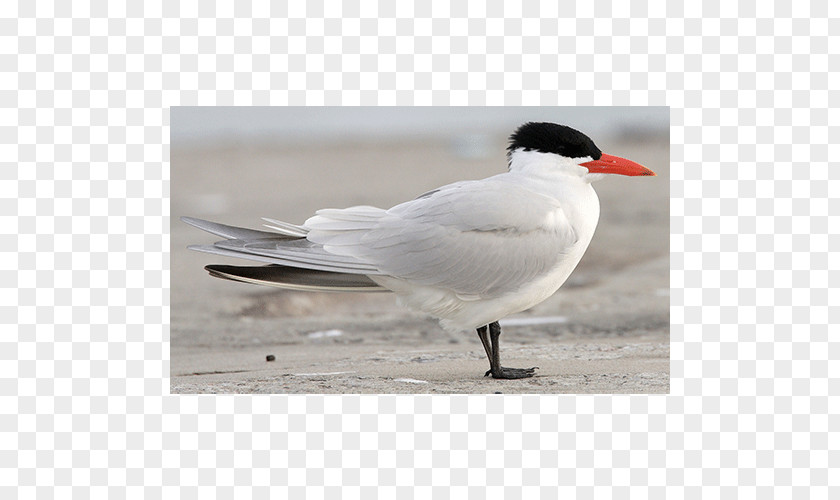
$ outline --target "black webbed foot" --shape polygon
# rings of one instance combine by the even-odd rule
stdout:
[[[485,373],[485,377],[490,376],[497,379],[517,379],[533,377],[537,367],[523,369],[502,367],[500,363],[500,358],[499,337],[501,333],[501,329],[497,321],[476,329],[478,335],[481,341],[491,365],[491,369]]]
[[[493,369],[489,370],[485,373],[485,377],[490,376],[497,379],[516,379],[534,377],[535,371],[539,367],[534,367],[525,369],[501,367],[498,373],[493,373]]]

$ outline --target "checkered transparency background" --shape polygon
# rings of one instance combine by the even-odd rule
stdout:
[[[0,339],[0,497],[220,497],[359,498],[444,495],[470,498],[543,496],[690,498],[840,497],[840,436],[840,403],[838,309],[828,292],[838,285],[840,238],[840,185],[840,56],[829,48],[840,46],[840,7],[832,2],[615,3],[493,2],[448,7],[447,3],[284,3],[134,2],[0,2],[0,160],[2,164],[2,320],[6,327]],[[667,396],[172,396],[168,394],[169,211],[168,108],[175,105],[287,105],[377,105],[668,105],[672,107],[672,394]]]

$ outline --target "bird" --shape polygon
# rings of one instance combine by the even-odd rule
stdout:
[[[535,306],[555,293],[572,273],[592,240],[600,214],[600,204],[592,183],[608,175],[655,176],[653,171],[633,161],[603,153],[587,135],[569,126],[544,122],[526,122],[509,137],[507,171],[484,179],[460,181],[443,186],[388,209],[365,206],[319,210],[301,225],[263,217],[268,231],[237,227],[184,216],[182,221],[225,239],[214,244],[188,246],[192,250],[262,262],[259,266],[206,265],[211,276],[249,283],[306,291],[390,291],[395,293],[399,304],[437,318],[443,329],[452,332],[476,331],[491,366],[484,375],[499,379],[532,378],[538,368],[510,368],[500,365],[500,319]]]

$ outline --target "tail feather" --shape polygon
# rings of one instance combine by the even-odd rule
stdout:
[[[332,272],[336,274],[354,274],[361,275],[382,274],[376,267],[351,256],[339,254],[327,251],[322,244],[310,241],[306,237],[308,233],[308,228],[266,218],[279,233],[269,232],[231,226],[189,217],[182,217],[183,221],[198,228],[227,239],[211,245],[191,245],[188,249],[214,254],[245,259],[321,272]]]
[[[217,223],[201,219],[190,217],[181,217],[182,221],[203,230],[228,239],[236,239],[243,240],[273,238],[287,238],[292,237],[289,235],[279,234],[275,232],[260,231]]]
[[[264,217],[263,220],[271,224],[264,224],[264,226],[268,227],[288,236],[301,238],[305,238],[309,231],[305,227],[273,219]]]
[[[324,220],[357,222],[362,221],[377,221],[386,214],[386,210],[370,206],[355,206],[350,208],[340,209],[321,209],[317,211],[315,215],[306,222],[306,226],[309,227],[311,223]]]

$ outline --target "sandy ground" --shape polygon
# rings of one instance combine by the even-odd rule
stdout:
[[[366,204],[388,207],[449,182],[487,177],[505,170],[504,137],[498,138],[499,149],[484,157],[459,155],[456,147],[438,142],[343,144],[297,147],[233,144],[171,149],[172,182],[170,383],[172,393],[665,393],[669,392],[669,179],[667,138],[608,143],[597,142],[604,151],[636,160],[660,174],[654,178],[610,177],[594,185],[601,200],[601,220],[590,248],[571,278],[551,299],[502,323],[502,363],[512,367],[539,366],[537,377],[520,380],[496,380],[482,376],[489,366],[476,334],[448,335],[432,319],[398,307],[389,293],[343,294],[292,292],[210,278],[202,267],[210,263],[242,264],[246,262],[188,251],[187,244],[209,243],[219,239],[180,222],[183,214],[258,229],[264,216],[300,223],[319,208]]]

